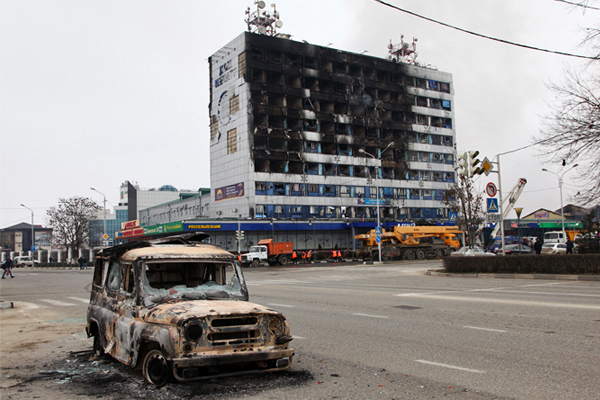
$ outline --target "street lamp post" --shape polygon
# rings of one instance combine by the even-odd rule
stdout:
[[[32,259],[33,257],[33,252],[35,251],[35,247],[34,228],[34,213],[32,209],[28,207],[23,204],[19,204],[23,207],[30,210],[31,212],[31,247],[30,249],[32,253]]]
[[[568,172],[574,168],[576,168],[579,164],[575,164],[561,174],[556,173],[545,168],[542,169],[542,171],[551,173],[557,176],[558,177],[560,193],[561,215],[561,222],[563,239],[566,243],[566,235],[564,223],[564,218],[563,197],[563,193],[562,189],[563,185],[563,176]]]
[[[377,203],[377,231],[381,233],[380,222],[380,215],[379,184],[379,180],[377,175],[376,177],[376,187],[377,195],[376,199]],[[382,263],[381,241],[380,237],[378,241],[378,245],[379,263]],[[367,152],[363,149],[359,149],[359,153],[361,153],[369,156],[375,160],[380,160],[379,158]],[[381,153],[385,152],[388,148],[394,144],[394,142],[390,142],[387,146]],[[369,172],[370,177],[370,169]]]
[[[102,239],[105,240],[106,232],[106,199],[105,195],[101,192],[92,187],[90,187],[90,189],[96,192],[97,192],[103,196],[103,231]],[[104,244],[104,242],[101,243]]]

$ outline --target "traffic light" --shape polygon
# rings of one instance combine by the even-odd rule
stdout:
[[[459,156],[458,160],[458,164],[460,168],[458,170],[458,174],[468,177],[468,167],[469,163],[468,160],[469,154],[466,152]]]
[[[481,167],[477,167],[478,164],[480,164],[480,160],[476,157],[479,155],[479,151],[476,150],[463,153],[458,158],[458,164],[459,168],[457,173],[466,177],[472,177],[475,175],[480,175],[485,172],[485,169]]]
[[[485,171],[484,169],[480,167],[476,167],[480,162],[480,160],[476,158],[479,154],[479,151],[471,151],[469,152],[470,162],[469,160],[470,168],[470,175],[471,177],[475,175],[480,175]]]
[[[244,231],[236,231],[236,240],[243,240],[244,238]]]

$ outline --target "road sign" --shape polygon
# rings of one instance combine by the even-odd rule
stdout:
[[[495,197],[495,196],[497,193],[497,189],[493,182],[491,182],[487,184],[486,189],[486,194],[491,197]]]
[[[107,234],[105,234],[101,237],[105,240],[107,240],[109,237],[109,235]]]
[[[381,228],[380,226],[377,226],[375,231],[377,235],[380,235],[382,233]]]
[[[498,213],[488,213],[486,216],[486,220],[489,222],[494,223],[501,222],[502,220],[501,215]]]
[[[378,245],[381,241],[381,239],[380,235],[377,235],[376,238],[376,243],[378,243]]]
[[[449,212],[449,221],[456,221],[458,218],[458,214],[453,212]]]
[[[487,198],[487,209],[488,213],[497,213],[499,212],[498,203],[498,199],[494,198]]]
[[[480,168],[482,168],[487,177],[489,174],[492,170],[493,169],[493,165],[489,160],[487,157],[485,157],[482,163]]]

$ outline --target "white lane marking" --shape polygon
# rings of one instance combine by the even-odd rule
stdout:
[[[419,295],[414,295],[414,297],[443,300],[447,301],[449,300],[484,303],[505,304],[525,306],[536,306],[560,308],[572,308],[579,309],[600,310],[600,306],[592,305],[569,304],[565,303],[547,302],[524,301],[483,298],[462,297],[456,296]]]
[[[351,314],[357,316],[362,316],[366,317],[375,318],[387,319],[389,318],[388,316],[372,315],[370,314],[356,313]]]
[[[298,339],[303,340],[307,338],[304,337],[292,335],[293,340],[294,339]]]
[[[67,297],[70,299],[82,302],[87,304],[89,303],[89,299],[74,297]]]
[[[470,326],[463,326],[463,328],[473,329],[480,330],[495,332],[499,332],[504,333],[508,332],[506,330],[502,330],[487,328],[478,327]]]
[[[456,366],[428,361],[424,360],[414,360],[415,362],[442,367],[447,368],[470,372],[482,374],[486,372],[484,371],[472,369]]]
[[[45,299],[41,299],[42,302],[48,303],[52,305],[59,306],[74,306],[75,304],[64,302],[56,300]]]
[[[567,293],[559,293],[545,292],[525,291],[503,290],[497,292],[502,293],[508,293],[529,294],[549,295],[556,296],[567,296],[588,297],[600,297],[600,295],[590,294]]]
[[[276,307],[292,308],[296,308],[295,306],[291,305],[279,304],[273,303],[269,303],[268,305]]]
[[[247,285],[257,286],[264,285],[289,284],[293,284],[291,285],[300,284],[309,284],[313,283],[309,281],[291,280],[267,280],[263,281],[247,282]]]

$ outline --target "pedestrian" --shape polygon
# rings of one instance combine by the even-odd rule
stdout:
[[[536,254],[541,254],[542,244],[542,243],[540,239],[541,238],[537,238],[535,243],[534,245],[534,249]]]
[[[78,261],[79,266],[80,270],[83,270],[84,260],[83,262],[84,258],[83,257],[79,257],[77,261]]]
[[[303,251],[302,254],[302,263],[306,263],[306,252]]]
[[[307,255],[308,262],[311,263],[312,261],[312,250],[309,250],[309,251]]]
[[[9,256],[2,266],[2,268],[4,271],[2,277],[2,279],[5,279],[6,274],[10,275],[11,278],[15,278],[14,277],[12,274],[12,269],[13,263]]]
[[[566,243],[566,254],[573,254],[573,249],[574,245],[570,238],[569,237]]]
[[[87,263],[88,265],[88,261],[86,257],[83,257],[83,267],[86,271],[88,267]]]
[[[293,260],[294,265],[297,265],[297,255],[296,251],[293,251],[292,258],[292,262]]]
[[[342,260],[342,254],[340,250],[338,250],[338,257],[340,263]]]

